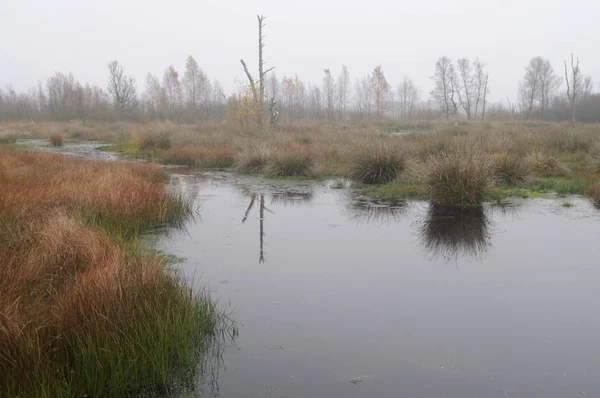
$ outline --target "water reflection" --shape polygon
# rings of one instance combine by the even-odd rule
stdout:
[[[250,201],[243,218],[241,223],[245,223],[247,219],[250,212],[254,206],[258,195],[259,199],[259,263],[264,263],[265,260],[264,255],[264,239],[265,235],[264,228],[264,220],[265,210],[269,212],[275,214],[265,206],[265,194],[256,195],[258,194],[250,194]]]
[[[489,230],[490,222],[483,207],[450,207],[430,205],[424,222],[423,222],[419,233],[422,243],[433,258],[443,257],[447,260],[457,260],[459,256],[479,258],[491,244]]]
[[[265,216],[266,212],[270,213],[274,215],[276,213],[268,208],[265,203],[268,196],[272,205],[294,206],[314,200],[314,192],[311,187],[293,186],[284,188],[275,186],[255,187],[260,193],[253,191],[249,186],[243,186],[239,189],[243,197],[248,198],[249,202],[242,219],[242,225],[246,222],[252,210],[258,201],[259,213],[259,263],[265,263],[265,257],[264,245],[265,241]]]
[[[360,223],[377,225],[388,224],[398,222],[406,215],[408,208],[408,202],[401,200],[381,200],[364,196],[352,195],[346,206],[345,214],[350,219]]]

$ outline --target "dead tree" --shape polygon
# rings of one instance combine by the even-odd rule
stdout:
[[[569,100],[571,108],[572,118],[573,123],[577,122],[576,121],[576,107],[577,101],[580,96],[581,84],[581,76],[578,57],[576,64],[575,62],[573,54],[571,54],[571,80],[570,80],[567,69],[567,62],[565,59],[564,64],[565,78],[567,85],[567,96]]]
[[[244,60],[242,58],[240,61],[243,67],[244,71],[248,78],[254,101],[258,109],[258,115],[256,115],[256,119],[257,123],[260,127],[264,127],[264,116],[265,112],[264,109],[265,87],[265,77],[268,72],[274,69],[274,66],[264,71],[264,64],[263,55],[264,43],[263,41],[265,36],[263,35],[262,31],[265,25],[263,21],[267,18],[257,14],[258,28],[258,73],[258,89],[256,86],[256,82],[250,73]]]

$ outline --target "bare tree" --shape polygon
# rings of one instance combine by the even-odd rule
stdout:
[[[592,76],[587,76],[583,79],[582,92],[582,98],[587,98],[591,96],[593,92],[593,81]]]
[[[459,78],[458,81],[458,93],[460,105],[465,112],[467,119],[471,119],[472,113],[472,105],[473,97],[477,96],[473,92],[475,87],[476,87],[470,62],[467,58],[462,58],[457,61]]]
[[[415,106],[419,100],[419,95],[418,90],[411,79],[408,77],[404,77],[403,81],[397,88],[398,99],[400,108],[400,118],[405,119],[412,117],[413,111]]]
[[[325,75],[323,79],[322,90],[324,97],[326,109],[326,115],[328,120],[331,121],[334,119],[335,111],[335,83],[329,68],[324,70]]]
[[[475,119],[478,116],[480,107],[483,111],[482,112],[482,120],[485,115],[486,100],[488,88],[488,84],[489,74],[486,70],[486,65],[478,59],[476,59],[473,64],[475,69],[474,74],[474,86],[475,84],[474,93],[474,100],[475,104],[474,115]]]
[[[338,92],[337,99],[338,97],[340,115],[342,120],[344,120],[346,116],[346,109],[349,97],[350,97],[350,78],[349,73],[347,67],[343,64],[342,69],[340,76],[337,81],[338,87]]]
[[[560,84],[560,80],[555,73],[550,61],[539,56],[531,59],[525,69],[525,74],[520,88],[521,94],[521,103],[527,117],[531,117],[535,108],[536,103],[539,104],[540,116],[542,120],[550,104],[552,96]]]
[[[136,86],[135,79],[131,76],[126,76],[124,73],[124,68],[116,60],[108,63],[109,73],[109,78],[108,91],[112,98],[113,104],[121,113],[123,113],[135,105],[137,101]]]
[[[258,79],[259,77],[258,87],[257,89],[255,81],[250,73],[244,60],[240,60],[246,75],[247,75],[254,99],[258,103],[259,114],[257,118],[257,122],[260,127],[264,126],[264,104],[265,82],[265,77],[268,72],[274,69],[274,67],[264,70],[265,63],[263,59],[264,37],[262,31],[264,27],[264,21],[266,17],[257,14],[258,28],[258,56],[259,60],[258,64],[259,70]]]
[[[454,99],[455,81],[456,83],[455,71],[450,58],[443,56],[438,59],[435,66],[435,70],[434,75],[430,77],[434,82],[434,88],[431,92],[431,94],[438,102],[447,120],[451,115],[454,116],[457,107]]]
[[[381,66],[376,66],[371,75],[371,85],[373,92],[373,104],[375,108],[375,112],[378,119],[382,117],[388,108],[389,104],[390,86],[386,79]]]
[[[567,96],[570,104],[572,120],[575,124],[576,120],[576,105],[581,95],[582,86],[581,77],[581,73],[579,65],[579,59],[575,62],[573,54],[571,54],[571,77],[569,77],[567,66],[567,62],[565,59],[564,64],[565,79],[567,86]]]
[[[540,91],[540,102],[541,110],[540,117],[543,121],[548,110],[553,97],[556,91],[559,87],[561,83],[561,79],[559,77],[554,71],[554,69],[549,60],[544,60],[541,66],[541,70],[539,75],[540,79],[539,87]]]

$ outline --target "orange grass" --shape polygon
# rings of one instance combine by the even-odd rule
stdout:
[[[196,296],[166,269],[160,257],[129,249],[121,238],[152,224],[168,222],[185,214],[185,204],[166,190],[161,169],[155,165],[100,162],[34,152],[8,152],[0,148],[0,308],[0,396],[122,396],[130,392],[157,387],[164,388],[169,382],[172,368],[191,360],[190,353],[194,344],[211,332],[215,324],[210,318],[214,312],[211,304],[201,303]]]

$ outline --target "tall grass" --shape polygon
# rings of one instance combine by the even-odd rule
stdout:
[[[232,166],[234,163],[234,158],[232,150],[230,148],[222,146],[218,147],[188,146],[174,148],[166,152],[162,160],[167,163],[185,165],[192,167],[213,168],[223,168]]]
[[[311,177],[313,174],[314,159],[312,154],[308,152],[299,150],[286,150],[275,153],[270,159],[266,169],[267,175],[271,177]]]
[[[424,180],[426,184],[429,197],[434,204],[449,205],[472,205],[479,204],[484,200],[486,192],[493,179],[493,170],[491,161],[484,153],[461,150],[454,150],[429,157],[424,174]]]
[[[505,154],[493,160],[494,162],[493,169],[494,173],[494,177],[497,182],[504,185],[517,185],[528,181],[532,172],[532,167],[528,161],[518,156]]]
[[[118,397],[152,391],[168,391],[177,375],[191,374],[202,355],[202,347],[213,337],[219,316],[213,303],[206,297],[191,290],[175,275],[166,269],[163,257],[136,248],[135,240],[140,232],[152,225],[180,221],[190,213],[191,207],[180,197],[172,195],[165,189],[161,168],[151,165],[110,163],[63,157],[51,154],[8,152],[0,151],[0,293],[0,396],[91,396]]]
[[[381,144],[377,145],[367,145],[358,149],[350,155],[349,164],[349,177],[364,184],[384,184],[394,180],[399,177],[406,167],[406,160],[404,154],[398,149]]]

